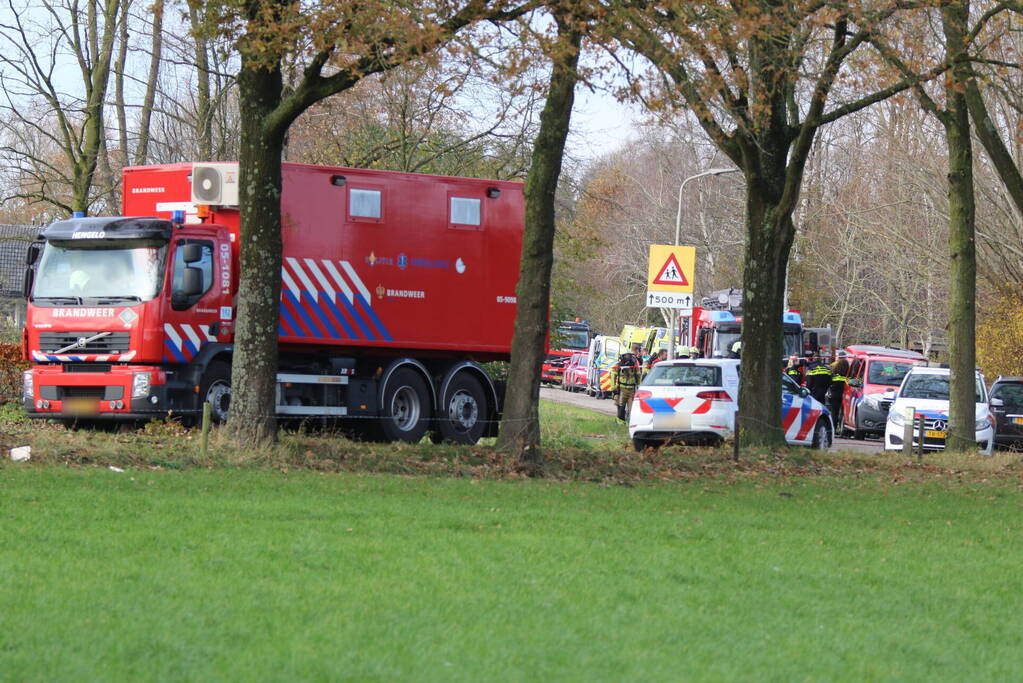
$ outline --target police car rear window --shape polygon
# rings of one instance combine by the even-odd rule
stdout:
[[[718,366],[695,365],[658,365],[653,368],[643,383],[644,385],[663,386],[682,386],[715,387],[722,386],[721,379],[721,370]]]

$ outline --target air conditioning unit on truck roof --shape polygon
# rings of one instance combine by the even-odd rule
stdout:
[[[194,163],[191,175],[191,203],[196,204],[219,206],[239,206],[239,170],[237,162],[226,162],[224,163]]]

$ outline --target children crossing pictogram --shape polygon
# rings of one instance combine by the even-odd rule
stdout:
[[[647,306],[663,308],[687,308],[692,306],[695,276],[695,247],[680,245],[650,245],[647,275]]]
[[[674,253],[671,253],[657,275],[652,282],[653,285],[666,285],[685,286],[690,284],[677,260]]]

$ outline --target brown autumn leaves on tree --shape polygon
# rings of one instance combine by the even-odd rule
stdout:
[[[784,445],[777,392],[779,367],[782,361],[781,322],[789,257],[796,233],[793,216],[798,204],[805,168],[817,131],[823,126],[895,94],[933,73],[907,78],[875,67],[860,57],[872,35],[882,30],[905,5],[901,3],[813,3],[776,1],[722,4],[710,3],[638,3],[614,14],[610,33],[656,66],[661,103],[685,107],[692,111],[708,136],[742,172],[746,183],[745,219],[743,356],[738,424],[746,444]]]
[[[588,5],[590,11],[603,11],[604,44],[617,41],[647,58],[667,82],[660,99],[690,108],[711,140],[742,170],[746,182],[745,325],[747,355],[741,371],[744,400],[738,420],[749,442],[771,444],[782,443],[775,382],[781,356],[780,323],[788,261],[795,234],[793,218],[808,157],[818,128],[943,72],[945,64],[906,77],[858,58],[871,38],[884,30],[895,15],[919,8],[903,3],[846,3],[834,5],[787,2],[753,2],[726,6],[713,3],[612,3]],[[236,364],[235,433],[244,438],[273,438],[267,398],[277,351],[271,330],[276,316],[279,231],[275,209],[279,180],[274,170],[284,132],[296,116],[321,98],[346,89],[365,75],[419,57],[489,9],[477,4],[443,20],[398,13],[399,24],[367,22],[367,15],[348,7],[311,17],[292,15],[285,4],[246,3],[246,22],[237,42],[244,62],[240,82],[243,93],[242,193],[248,219],[243,215],[243,273],[259,274],[241,287],[239,317],[252,323],[240,326]],[[301,47],[310,56],[301,81],[284,95],[279,72],[282,58]],[[341,55],[338,26],[346,37],[360,35],[361,44],[346,44]],[[246,259],[247,244],[259,245],[259,255]],[[391,7],[385,3],[372,5],[371,16]],[[324,77],[327,64],[338,70]],[[534,442],[533,435],[518,443]]]
[[[743,365],[744,402],[742,422],[753,441],[778,443],[775,383],[780,352],[780,315],[786,274],[806,167],[819,128],[941,72],[941,59],[913,65],[911,77],[879,59],[866,45],[880,35],[899,49],[927,35],[900,35],[898,18],[914,13],[935,17],[936,8],[964,3],[887,2],[821,3],[762,1],[726,4],[711,2],[564,2],[557,7],[600,19],[582,29],[591,44],[603,46],[624,64],[629,49],[649,59],[651,79],[633,73],[634,93],[662,112],[685,109],[694,116],[712,143],[742,170],[745,183],[745,281],[747,293],[747,361]],[[233,427],[243,437],[273,438],[271,392],[276,353],[276,321],[279,286],[279,162],[284,136],[297,117],[332,94],[348,91],[365,77],[425,58],[477,23],[509,19],[547,3],[439,2],[414,7],[396,2],[343,3],[302,7],[271,0],[240,2],[188,3],[192,23],[214,28],[241,53],[243,204],[243,285],[239,305],[244,324],[238,334]],[[1012,58],[1003,58],[1001,71],[975,75],[967,92],[972,114],[977,109],[974,89],[983,98],[994,90],[1004,100]],[[1014,3],[974,3],[974,14],[990,18]],[[995,164],[1011,192],[1013,165]],[[989,153],[998,146],[991,136],[981,136]],[[200,94],[208,106],[211,94],[201,86]],[[159,52],[154,34],[151,54]],[[201,145],[212,153],[212,141]],[[203,40],[215,37],[198,31]]]
[[[296,118],[323,99],[351,88],[371,74],[383,72],[428,55],[451,40],[458,32],[483,20],[506,20],[524,13],[530,6],[480,1],[420,3],[415,6],[377,1],[308,7],[280,0],[247,0],[215,4],[214,24],[232,38],[242,60],[238,80],[241,113],[240,180],[241,225],[239,286],[235,348],[232,367],[232,417],[228,426],[236,443],[252,445],[276,440],[274,409],[282,242],[280,228],[281,161],[285,135]],[[285,88],[283,74],[286,65],[297,78]]]

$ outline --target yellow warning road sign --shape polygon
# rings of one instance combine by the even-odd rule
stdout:
[[[695,246],[651,245],[649,255],[647,293],[690,293],[694,292]]]

